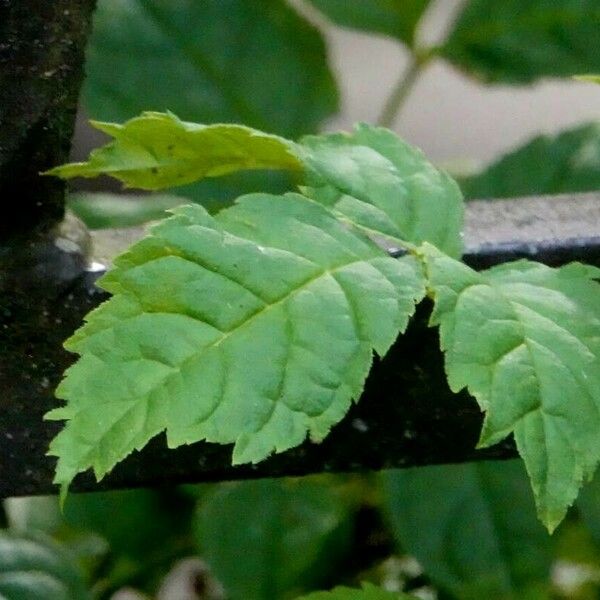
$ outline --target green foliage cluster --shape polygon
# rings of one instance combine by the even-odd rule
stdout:
[[[147,113],[120,126],[99,124],[100,129],[114,134],[113,141],[93,153],[88,162],[57,167],[51,173],[67,178],[107,173],[129,185],[150,189],[248,168],[304,169],[303,194],[246,195],[213,217],[198,205],[173,209],[173,216],[152,228],[150,235],[115,260],[113,269],[98,282],[114,296],[87,317],[86,323],[65,346],[82,356],[56,391],[68,403],[47,416],[68,421],[49,451],[59,458],[56,480],[65,489],[76,474],[91,467],[100,479],[119,461],[165,429],[170,447],[202,440],[234,444],[233,463],[256,462],[302,443],[307,435],[319,442],[360,395],[374,352],[383,357],[426,292],[436,303],[430,324],[438,326],[451,390],[468,388],[486,414],[479,445],[492,445],[512,432],[531,479],[539,516],[551,532],[560,523],[583,481],[590,479],[600,459],[600,304],[599,269],[576,263],[557,269],[524,260],[478,273],[456,260],[461,249],[462,200],[457,184],[388,130],[361,125],[351,134],[312,136],[296,144],[231,125],[198,126],[185,123],[170,114]],[[409,253],[399,259],[388,256],[390,242]]]
[[[486,414],[481,446],[514,435],[527,470],[518,462],[432,467],[388,472],[377,478],[342,477],[238,483],[180,489],[71,495],[62,514],[55,499],[8,500],[4,505],[9,530],[0,536],[0,596],[8,598],[105,598],[127,585],[161,599],[169,597],[168,570],[184,558],[199,554],[210,569],[198,576],[207,599],[375,600],[412,598],[362,581],[442,599],[595,599],[600,570],[600,487],[594,480],[575,501],[580,485],[591,478],[599,459],[600,317],[597,269],[578,264],[556,269],[521,261],[477,274],[461,263],[462,195],[455,181],[386,129],[361,125],[349,134],[311,135],[338,109],[339,95],[320,30],[302,15],[393,38],[410,53],[411,63],[382,111],[381,123],[391,124],[419,75],[435,60],[444,60],[484,83],[529,84],[544,78],[600,72],[600,11],[595,0],[466,0],[443,40],[433,47],[422,44],[420,30],[430,0],[307,0],[301,14],[283,0],[100,0],[88,53],[84,103],[96,118],[125,123],[93,123],[113,139],[84,162],[55,169],[63,177],[111,175],[130,187],[154,191],[177,187],[177,195],[163,192],[141,196],[80,193],[71,197],[69,206],[93,228],[127,226],[173,214],[117,260],[100,284],[113,295],[67,343],[81,357],[57,391],[66,403],[48,416],[67,423],[50,448],[58,458],[57,480],[65,490],[76,473],[92,468],[99,478],[131,452],[165,429],[171,447],[201,439],[234,444],[234,462],[254,462],[304,441],[322,439],[359,396],[374,353],[383,356],[425,294],[435,303],[431,324],[439,327],[451,388],[468,388]],[[600,129],[592,122],[551,137],[541,136],[459,183],[466,199],[595,190],[600,184]],[[362,546],[364,514],[376,516],[367,533],[382,545]],[[574,500],[576,505],[551,539],[534,515],[553,530]],[[418,559],[419,569],[396,558],[406,554]],[[579,584],[560,574],[575,568]]]

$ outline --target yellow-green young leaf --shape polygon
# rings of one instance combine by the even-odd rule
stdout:
[[[7,531],[0,531],[0,598],[10,600],[91,600],[92,596],[86,589],[83,576],[74,565],[74,558],[61,547],[43,535],[19,534]]]
[[[303,167],[296,155],[293,143],[276,136],[263,133],[245,126],[224,124],[204,125],[183,122],[171,113],[147,112],[122,124],[92,122],[95,127],[114,138],[110,143],[92,152],[88,161],[58,166],[47,173],[66,179],[77,177],[96,177],[102,173],[121,180],[126,186],[149,190],[154,190],[181,185],[209,177],[216,177],[243,170],[277,169],[298,170]]]
[[[575,263],[556,269],[526,261],[510,263],[479,273],[425,245],[431,288],[436,302],[431,323],[439,324],[441,344],[446,356],[446,370],[451,388],[455,391],[468,387],[486,414],[480,441],[481,446],[492,445],[512,433],[529,474],[540,518],[551,531],[557,526],[574,500],[582,483],[591,477],[600,459],[600,286],[596,280],[600,277],[600,269]]]
[[[89,315],[86,323],[66,344],[66,348],[81,355],[56,392],[67,404],[49,413],[49,418],[68,420],[63,431],[52,442],[50,453],[59,457],[56,481],[66,486],[77,473],[92,467],[99,478],[135,449],[143,447],[151,437],[165,430],[170,447],[202,440],[234,444],[233,463],[254,462],[302,443],[307,434],[320,441],[360,395],[374,351],[383,356],[405,325],[423,291],[423,272],[414,258],[393,259],[367,238],[346,228],[322,206],[300,195],[273,196],[257,194],[241,198],[236,205],[212,217],[199,206],[182,207],[152,229],[151,234],[115,261],[115,267],[98,282],[114,296]]]
[[[330,591],[315,592],[298,598],[295,600],[417,600],[416,596],[406,594],[398,592],[390,592],[368,583],[363,583],[362,589],[340,586],[335,588]]]
[[[307,137],[302,140],[308,170],[307,179],[308,187],[304,191],[351,222],[377,235],[418,244],[424,241],[430,242],[451,256],[460,257],[462,250],[463,199],[459,187],[446,173],[435,168],[417,148],[411,146],[387,129],[359,124],[351,134],[344,133]]]
[[[387,129],[358,124],[353,134],[337,134],[305,137],[300,144],[238,125],[200,125],[183,122],[172,114],[146,113],[121,125],[96,122],[97,127],[115,138],[105,146],[92,152],[88,161],[56,167],[48,173],[67,179],[80,176],[93,177],[104,174],[117,178],[129,186],[147,189],[158,189],[246,170],[269,169],[300,171],[307,185],[302,188],[304,192],[368,234],[397,246],[430,242],[451,256],[459,257],[462,251],[463,200],[459,187],[447,174],[435,168],[419,150],[407,144]]]
[[[410,46],[413,45],[416,27],[429,4],[429,0],[353,0],[349,2],[345,0],[309,0],[313,5],[336,23],[340,25],[369,32],[374,32],[390,36],[404,42]]]
[[[576,81],[586,82],[600,84],[600,75],[577,75],[573,77]]]

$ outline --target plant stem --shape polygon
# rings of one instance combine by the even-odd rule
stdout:
[[[377,121],[377,124],[386,127],[391,127],[396,119],[416,81],[428,62],[413,55],[409,64],[392,90]]]

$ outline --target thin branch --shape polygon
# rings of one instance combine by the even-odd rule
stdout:
[[[392,90],[377,121],[377,124],[386,127],[391,127],[398,116],[408,96],[426,65],[427,61],[419,60],[419,58],[413,55],[409,64]]]

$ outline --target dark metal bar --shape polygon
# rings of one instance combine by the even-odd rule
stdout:
[[[97,300],[89,296],[84,285],[89,237],[82,225],[71,219],[63,221],[65,184],[56,178],[40,177],[40,172],[67,160],[73,131],[78,95],[83,76],[84,51],[95,0],[0,0],[0,200],[6,208],[0,223],[0,446],[0,486],[4,495],[37,488],[35,481],[47,486],[47,473],[43,447],[49,436],[39,419],[50,404],[51,390],[58,378],[58,374],[71,360],[61,348],[61,337],[80,323],[82,316]]]
[[[152,441],[143,451],[135,453],[122,463],[98,486],[88,472],[77,479],[73,489],[84,490],[301,474],[329,471],[374,470],[380,468],[515,457],[515,449],[511,440],[484,451],[474,450],[482,418],[475,401],[467,393],[451,394],[446,383],[436,332],[426,326],[429,307],[423,304],[409,328],[382,362],[376,360],[362,398],[322,444],[306,444],[254,466],[230,467],[231,448],[204,442],[168,451],[162,436]],[[89,271],[79,275],[81,252],[76,249],[86,242],[76,226],[62,232],[61,253],[71,249],[71,268],[58,273],[45,270],[46,284],[22,270],[12,286],[0,287],[0,483],[0,496],[52,493],[56,491],[51,482],[54,459],[44,456],[50,440],[57,432],[61,424],[42,421],[42,415],[57,404],[52,393],[64,370],[74,359],[60,345],[80,323],[84,314],[107,296],[93,285],[97,274]],[[555,264],[583,258],[600,267],[600,195],[579,195],[560,197],[472,203],[467,210],[467,261],[479,268],[521,256]],[[140,230],[95,234],[97,250],[104,258],[131,243]]]
[[[472,201],[468,204],[465,232],[466,253],[464,259],[475,268],[481,269],[505,262],[525,258],[541,261],[551,266],[557,266],[572,261],[600,264],[600,193],[588,193],[545,197],[533,197],[514,199]]]
[[[5,244],[10,238],[18,237],[20,245],[24,243],[22,236],[47,231],[62,219],[64,210],[64,184],[56,178],[40,177],[38,173],[67,160],[73,129],[78,96],[83,74],[84,49],[95,0],[0,0],[0,199],[5,206],[11,205],[12,215],[0,220],[0,244]]]

